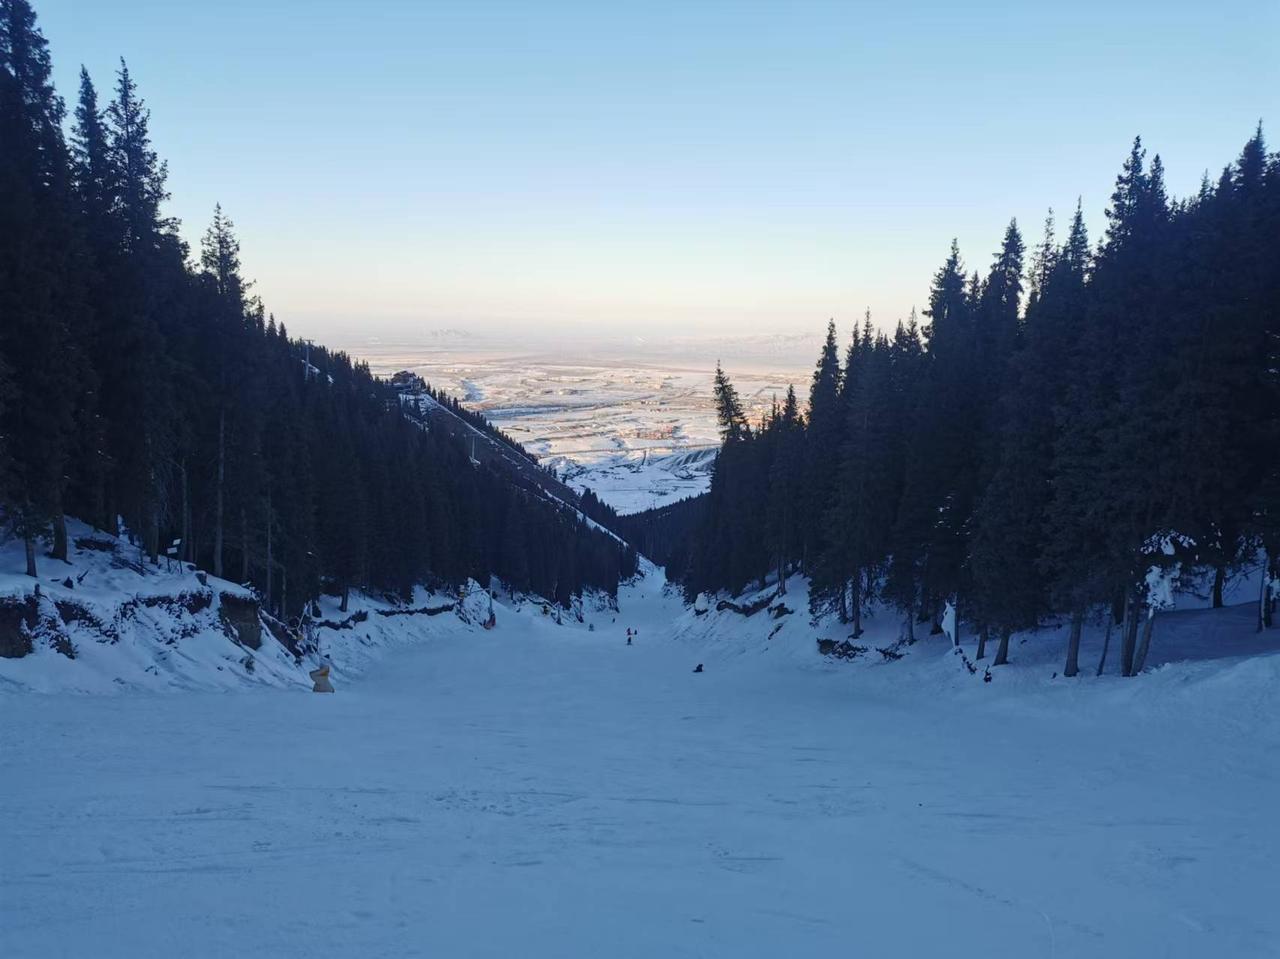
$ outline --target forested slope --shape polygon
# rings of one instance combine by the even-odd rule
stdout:
[[[219,209],[194,256],[165,212],[167,169],[150,144],[150,115],[123,60],[106,105],[84,71],[72,117],[50,82],[50,53],[27,0],[2,0],[0,14],[0,505],[7,527],[26,544],[27,573],[38,574],[45,542],[54,563],[67,559],[66,516],[73,515],[111,533],[126,531],[153,563],[166,553],[257,589],[269,611],[288,617],[326,588],[345,594],[353,586],[408,596],[416,582],[456,583],[496,575],[564,604],[586,587],[615,591],[619,578],[634,572],[635,555],[561,505],[523,489],[501,462],[473,465],[464,444],[447,432],[425,429],[402,413],[398,391],[349,356],[291,338],[250,289],[230,219]]]
[[[813,613],[834,612],[860,633],[862,612],[877,603],[900,609],[909,636],[920,621],[936,629],[949,603],[980,636],[999,639],[996,663],[1007,659],[1009,635],[1062,615],[1072,623],[1065,670],[1075,675],[1080,632],[1087,618],[1104,614],[1115,623],[1124,673],[1141,671],[1155,618],[1180,582],[1209,574],[1215,605],[1230,574],[1264,565],[1275,579],[1280,561],[1280,156],[1267,153],[1260,126],[1231,164],[1190,198],[1169,199],[1161,162],[1136,141],[1115,184],[1100,245],[1091,246],[1079,207],[1060,242],[1051,215],[1029,258],[1017,223],[1011,223],[988,270],[968,270],[955,244],[933,279],[923,327],[913,315],[887,336],[865,320],[843,354],[832,323],[802,411],[794,392],[760,424],[747,423],[729,376],[717,369],[716,389],[723,440],[703,518],[691,533],[685,565],[669,571],[683,580],[687,593],[740,589],[800,570],[809,578]],[[1259,601],[1259,628],[1271,624],[1273,600]]]

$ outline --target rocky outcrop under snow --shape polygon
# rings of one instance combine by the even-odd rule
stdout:
[[[340,612],[337,598],[321,597],[317,614],[305,628],[266,615],[254,590],[214,577],[178,562],[149,563],[127,539],[113,537],[72,520],[67,563],[40,555],[37,578],[26,577],[21,544],[10,540],[0,544],[0,690],[107,692],[136,689],[229,689],[268,685],[310,689],[309,671],[322,664],[330,665],[339,686],[389,646],[418,642],[447,633],[479,630],[494,619],[488,592],[477,583],[468,583],[459,596],[418,591],[409,603],[351,593],[349,610]]]

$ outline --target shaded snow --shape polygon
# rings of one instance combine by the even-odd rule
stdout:
[[[62,624],[59,633],[71,643],[74,659],[56,650],[52,636],[36,635],[31,654],[17,659],[0,658],[0,691],[116,693],[143,691],[233,690],[265,686],[310,689],[308,673],[319,661],[313,653],[299,658],[274,639],[263,623],[260,648],[251,648],[229,635],[219,615],[223,595],[252,601],[256,595],[245,587],[211,576],[200,577],[184,564],[162,560],[158,567],[145,562],[135,546],[71,520],[68,564],[40,556],[37,582],[23,574],[22,544],[11,540],[0,543],[0,601],[29,596],[38,581],[47,613],[58,623],[53,603],[71,603],[91,614],[91,622]],[[409,604],[393,603],[353,592],[348,612],[341,612],[336,597],[320,597],[321,620],[333,623],[348,621],[349,629],[318,628],[314,634],[340,685],[394,648],[426,641],[439,634],[475,632],[479,620],[465,622],[456,615],[381,615],[405,609],[439,608],[456,603],[453,594],[433,594],[419,589]],[[183,606],[192,597],[208,597],[208,607],[191,612]],[[78,549],[73,542],[84,538],[113,549]]]
[[[496,602],[497,628],[487,632],[446,616],[423,619],[394,651],[344,640],[343,649],[366,652],[329,697],[266,687],[231,695],[0,696],[5,850],[0,859],[0,954],[7,956],[749,956],[1276,956],[1276,878],[1280,661],[1245,624],[1248,608],[1160,614],[1150,661],[1165,663],[1139,679],[1055,679],[1065,632],[1014,638],[1012,663],[984,684],[940,636],[923,639],[890,664],[873,650],[898,638],[894,616],[869,617],[866,654],[849,664],[818,658],[814,639],[845,635],[798,612],[777,618],[684,608],[652,571],[622,593],[620,613],[588,602],[583,623],[543,615],[540,602]],[[785,605],[804,610],[802,585],[794,580]]]

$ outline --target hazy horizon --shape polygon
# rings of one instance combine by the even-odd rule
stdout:
[[[218,3],[44,1],[39,8],[60,94],[73,103],[80,63],[87,65],[105,102],[122,55],[152,111],[152,139],[170,169],[171,212],[194,245],[219,201],[238,226],[246,272],[269,308],[296,334],[330,340],[353,331],[389,337],[447,326],[491,334],[820,333],[829,316],[846,329],[869,308],[882,327],[923,305],[930,277],[956,236],[969,267],[985,269],[1009,219],[1016,216],[1030,246],[1050,205],[1063,223],[1081,197],[1093,238],[1099,236],[1112,183],[1135,133],[1165,161],[1171,193],[1185,196],[1234,157],[1259,120],[1280,116],[1279,4],[1255,1],[1229,20],[1192,3],[1077,4],[1053,10],[1018,5],[662,4],[626,11],[585,4]]]

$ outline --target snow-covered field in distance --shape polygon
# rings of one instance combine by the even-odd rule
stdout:
[[[394,341],[367,337],[334,344],[368,360],[375,374],[409,369],[479,410],[578,489],[591,489],[622,513],[635,512],[706,490],[709,466],[718,440],[712,393],[713,373],[717,359],[724,364],[754,421],[794,383],[803,402],[821,343],[821,330],[809,335],[722,337],[575,339],[564,336],[497,338],[446,330]]]

